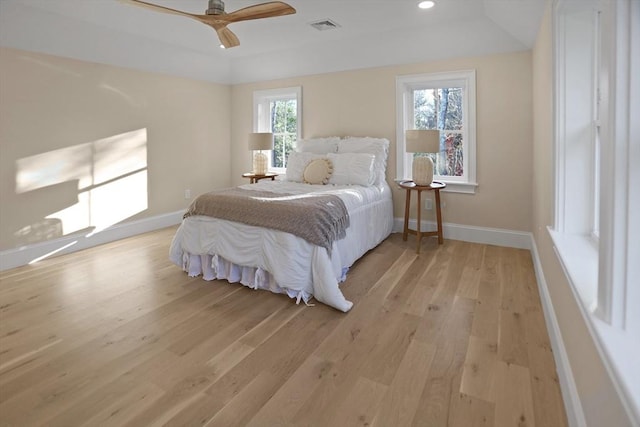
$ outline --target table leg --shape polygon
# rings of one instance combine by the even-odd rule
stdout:
[[[421,241],[422,234],[421,233],[421,192],[419,189],[417,192],[417,218],[416,237],[417,241],[416,252],[418,254],[420,253]]]
[[[436,188],[435,193],[436,204],[437,222],[438,243],[441,244],[443,243],[443,235],[442,218],[441,211],[440,190]]]
[[[404,224],[403,237],[403,241],[407,241],[408,233],[409,216],[410,202],[411,194],[411,190],[407,189],[406,188],[405,201],[405,209]]]

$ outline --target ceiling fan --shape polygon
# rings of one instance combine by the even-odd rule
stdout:
[[[281,16],[296,13],[295,9],[286,3],[278,1],[263,3],[243,8],[227,14],[224,9],[224,2],[221,0],[209,0],[208,7],[204,15],[193,14],[138,0],[120,0],[121,2],[138,6],[154,10],[160,12],[174,14],[188,17],[194,19],[214,28],[218,35],[221,44],[226,48],[237,47],[240,43],[237,37],[232,31],[227,28],[228,24],[242,21],[258,19]]]

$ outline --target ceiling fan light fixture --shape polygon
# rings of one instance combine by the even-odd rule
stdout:
[[[435,6],[435,2],[430,0],[426,0],[428,1],[421,1],[418,3],[418,7],[421,9],[429,9]]]

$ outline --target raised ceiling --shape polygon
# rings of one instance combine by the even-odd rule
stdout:
[[[436,6],[429,10],[418,10],[416,0],[285,0],[298,11],[293,15],[232,24],[230,28],[240,38],[241,46],[226,50],[221,49],[214,30],[194,20],[133,7],[115,0],[0,0],[0,45],[25,50],[221,83],[239,83],[387,65],[419,62],[456,57],[526,50],[533,46],[544,7],[544,0],[436,0]],[[170,8],[200,14],[207,8],[207,0],[144,0]],[[318,31],[308,24],[328,18],[341,26],[335,30]],[[226,0],[226,10],[231,11],[263,2],[243,0]]]

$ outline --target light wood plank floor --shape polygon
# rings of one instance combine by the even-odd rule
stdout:
[[[189,277],[166,259],[174,227],[0,273],[0,425],[27,426],[150,426],[159,425],[194,426],[351,426],[567,426],[529,251],[448,240],[438,247],[436,239],[426,239],[418,257],[411,242],[403,242],[399,234],[393,235],[355,264],[342,287],[346,297],[356,304],[346,315],[319,303],[314,308],[295,304],[289,298],[222,282],[208,282]]]

